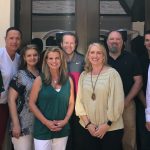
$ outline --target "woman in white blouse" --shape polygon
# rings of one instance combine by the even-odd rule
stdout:
[[[87,150],[121,150],[122,146],[123,126],[123,121],[122,116],[124,105],[124,95],[122,83],[121,79],[117,71],[107,65],[107,56],[106,49],[101,44],[97,43],[92,43],[94,44],[90,44],[85,58],[86,63],[85,67],[85,71],[81,75],[79,80],[78,91],[75,108],[76,112],[76,115],[79,116],[80,120],[81,127],[79,133],[80,131],[80,139],[83,144],[79,145],[77,149],[80,150],[86,149]]]

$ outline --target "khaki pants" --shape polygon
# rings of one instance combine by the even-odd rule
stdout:
[[[123,150],[136,150],[136,109],[134,100],[132,100],[127,108],[125,108],[123,113],[124,129],[123,144]]]

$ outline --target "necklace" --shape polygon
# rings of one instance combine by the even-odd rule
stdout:
[[[54,78],[51,82],[51,84],[55,89],[58,85],[59,80],[57,79],[54,80]]]
[[[92,76],[92,71],[91,74],[91,78],[92,90],[93,90],[92,95],[91,97],[93,101],[96,99],[95,89],[98,78],[103,68],[103,65],[99,72],[96,79],[95,83],[93,85]]]
[[[59,82],[56,80],[52,80],[53,83],[56,84]]]

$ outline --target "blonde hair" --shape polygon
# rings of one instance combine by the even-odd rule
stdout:
[[[98,43],[93,43],[89,45],[87,52],[85,56],[85,68],[84,68],[86,72],[88,72],[92,71],[92,66],[88,58],[89,54],[90,51],[93,46],[95,46],[102,51],[102,52],[104,56],[103,65],[107,65],[107,53],[105,48],[102,44]]]
[[[67,65],[65,56],[63,51],[58,47],[50,47],[52,48],[48,48],[45,53],[44,55],[42,67],[42,72],[44,76],[44,83],[47,84],[51,84],[52,80],[51,73],[49,67],[47,63],[48,54],[51,52],[55,52],[59,53],[60,57],[61,63],[59,70],[59,81],[58,83],[62,85],[65,83],[68,78],[67,69]]]

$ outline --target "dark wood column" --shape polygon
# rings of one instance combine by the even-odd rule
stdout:
[[[31,40],[32,36],[32,0],[15,0],[15,26],[16,26],[22,31],[23,35],[23,45],[27,43]]]
[[[145,0],[145,30],[150,30],[150,0]]]
[[[99,0],[75,0],[76,6],[75,13],[76,21],[76,32],[78,36],[79,40],[78,52],[79,50],[81,53],[85,53],[87,50],[88,45],[89,43],[94,42],[99,40],[100,23],[99,19],[100,21],[100,4]]]

